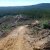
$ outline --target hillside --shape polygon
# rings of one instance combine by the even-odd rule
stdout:
[[[7,15],[9,16],[5,16],[0,19],[0,50],[48,50],[46,49],[50,50],[50,29],[46,28],[48,29],[44,29],[42,26],[41,28],[41,24],[45,21],[41,22],[40,20],[30,18],[26,16],[21,15],[17,15],[13,16]]]
[[[18,6],[6,7],[0,7],[0,17],[7,15],[11,15],[24,14],[30,14],[31,16],[31,13],[34,17],[36,15],[33,15],[35,11],[35,14],[38,14],[36,12],[40,13],[45,12],[50,13],[50,3],[43,3],[41,4],[34,5],[26,6]],[[42,15],[43,15],[43,14],[42,13]]]
[[[15,6],[11,7],[0,7],[0,50],[50,50],[50,3],[44,3],[40,4],[27,6],[16,6],[14,7]]]
[[[50,47],[50,30],[45,30],[45,29],[38,30],[38,31],[34,29],[34,30],[32,28],[35,28],[33,27],[31,28],[31,26],[30,27],[28,27],[29,25],[20,26],[15,29],[13,31],[9,33],[9,35],[1,39],[0,39],[0,50],[47,50],[47,49],[49,50],[50,49],[49,47]],[[37,33],[37,32],[39,32]],[[30,28],[30,29],[29,28]],[[33,31],[33,32],[32,32]],[[48,34],[47,34],[48,33]],[[49,43],[48,42],[49,42]],[[49,45],[48,44],[49,44]],[[48,46],[47,46],[48,45]]]

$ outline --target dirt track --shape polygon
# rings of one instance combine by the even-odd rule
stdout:
[[[11,34],[1,40],[0,43],[0,50],[32,50],[32,48],[28,42],[26,42],[26,40],[24,38],[24,34],[29,31],[26,27],[27,26],[21,26],[19,27],[10,33]]]
[[[27,40],[26,32],[27,33],[29,33],[30,30],[27,28],[27,25],[23,26],[20,26],[12,31],[13,32],[9,33],[11,34],[6,37],[0,40],[0,50],[33,50],[33,45],[30,44]],[[44,41],[44,39],[40,41],[38,41],[35,43],[34,44],[36,48],[37,46],[37,48],[47,42],[47,38],[46,37]],[[29,39],[28,38],[28,40],[29,40]]]

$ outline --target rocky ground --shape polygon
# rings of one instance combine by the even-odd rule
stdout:
[[[46,50],[50,50],[50,31],[46,30],[41,30],[37,33],[37,30],[33,30],[36,31],[35,33],[30,32],[33,31],[29,29],[28,26],[29,25],[23,25],[25,26],[20,26],[12,31],[11,33],[10,31],[10,34],[4,38],[0,39],[0,50],[44,50],[42,49]]]
[[[13,24],[13,26],[11,25],[13,27],[14,27],[11,31],[8,32],[8,35],[6,31],[4,34],[2,30],[1,29],[0,36],[0,50],[50,50],[50,30],[49,29],[45,29],[41,28],[38,26],[37,25],[36,23],[34,21],[33,24],[36,24],[36,25],[32,25],[31,23],[33,21],[29,20],[27,20],[31,22],[30,23],[24,22],[26,23],[25,24],[19,25],[15,27],[14,26]],[[3,21],[0,26],[4,23]],[[13,20],[10,22],[11,23]],[[13,17],[13,19],[14,19],[14,18]],[[20,18],[20,20],[21,20],[21,19]],[[15,21],[16,21],[16,20],[15,19]],[[19,22],[19,21],[18,20],[18,22]],[[7,23],[7,22],[6,21],[6,23]],[[3,34],[2,35],[2,33],[3,33]]]

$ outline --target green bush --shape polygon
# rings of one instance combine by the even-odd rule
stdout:
[[[50,24],[43,24],[43,28],[46,29],[50,29]]]

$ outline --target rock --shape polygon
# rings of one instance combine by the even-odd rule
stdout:
[[[40,27],[39,25],[41,23],[37,20],[33,21],[33,22],[28,24],[28,27],[32,26],[31,27],[37,26]]]
[[[41,23],[37,20],[31,24],[34,26],[40,25],[38,24]]]

